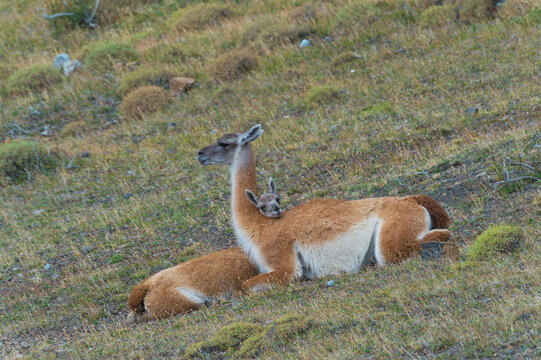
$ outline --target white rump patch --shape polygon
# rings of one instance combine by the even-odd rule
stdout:
[[[200,292],[194,289],[185,287],[179,287],[175,289],[178,291],[178,292],[189,300],[197,304],[202,305],[203,305],[211,300],[209,298]]]
[[[423,209],[425,213],[425,221],[426,227],[425,231],[421,232],[418,236],[417,238],[418,240],[422,240],[427,233],[429,233],[432,226],[431,218],[429,213],[426,208],[423,207]]]
[[[342,272],[346,272],[350,273],[359,271],[362,266],[370,246],[372,240],[378,240],[374,236],[374,231],[378,230],[379,218],[372,217],[356,225],[348,232],[340,235],[334,240],[325,242],[320,245],[304,245],[299,243],[295,243],[295,248],[305,276],[310,278],[336,274]]]

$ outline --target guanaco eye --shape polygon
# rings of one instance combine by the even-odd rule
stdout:
[[[219,146],[225,148],[229,146],[229,144],[222,142],[221,143],[220,141]]]
[[[279,205],[280,202],[280,198],[278,197],[277,196],[276,201]]]

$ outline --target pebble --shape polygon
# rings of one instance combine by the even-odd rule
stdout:
[[[52,265],[51,267],[51,264],[47,263],[44,267],[44,270],[48,270],[51,269]]]
[[[53,65],[55,67],[58,69],[60,69],[64,66],[63,65],[65,62],[70,60],[70,58],[69,54],[64,53],[60,53],[62,54],[57,55],[54,60]]]
[[[81,158],[86,158],[90,157],[90,152],[88,151],[84,151],[80,153],[79,156]]]
[[[300,43],[299,47],[302,48],[308,47],[312,45],[312,42],[311,41],[307,39],[303,39]]]
[[[326,36],[324,39],[325,41],[330,42],[334,41],[334,38],[331,36]]]
[[[328,281],[327,281],[325,285],[328,287],[331,287],[335,285],[335,280],[330,280]]]
[[[81,68],[82,66],[81,62],[78,60],[68,60],[63,63],[62,66],[65,75],[68,76],[76,70]]]
[[[127,173],[128,176],[136,176],[136,172],[132,170],[129,170]]]
[[[35,216],[38,216],[39,215],[45,211],[44,209],[39,209],[34,211],[31,213]]]
[[[57,273],[53,273],[52,276],[53,279],[55,279],[59,278],[59,274]]]
[[[127,193],[123,195],[124,200],[125,199],[128,199],[132,197],[134,194],[130,193]]]
[[[81,250],[83,254],[86,254],[92,251],[95,247],[92,245],[88,246],[83,246]]]
[[[170,129],[176,128],[177,124],[175,122],[172,122],[168,123],[168,124],[167,128]]]

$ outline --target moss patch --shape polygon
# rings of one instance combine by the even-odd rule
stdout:
[[[115,63],[120,62],[124,63],[138,60],[139,56],[134,47],[130,44],[122,42],[99,42],[83,49],[81,55],[84,64],[90,67],[98,69],[110,69]]]
[[[523,240],[523,233],[519,227],[507,225],[492,225],[476,238],[470,247],[467,254],[468,260],[476,261],[489,260],[495,255],[509,253],[515,251],[520,245]]]
[[[119,107],[120,113],[129,119],[142,119],[144,115],[155,112],[164,107],[170,100],[169,94],[162,88],[155,86],[145,86],[136,89],[129,93],[122,102]]]
[[[7,91],[14,93],[20,93],[37,90],[42,90],[52,85],[62,81],[62,77],[59,71],[52,65],[39,64],[17,70],[8,78],[7,85]]]
[[[17,140],[1,145],[0,146],[0,176],[8,179],[14,183],[18,183],[32,177],[28,174],[35,172],[44,172],[53,168],[57,165],[57,161],[54,156],[50,154],[47,150],[36,142],[24,140]]]
[[[236,8],[230,4],[210,3],[212,4],[203,3],[178,10],[177,12],[173,13],[168,22],[168,26],[173,29],[178,31],[197,30],[210,26],[219,24],[225,20],[234,16],[237,12]]]
[[[336,99],[340,98],[341,93],[339,89],[333,85],[323,85],[317,86],[311,88],[306,94],[303,101],[306,106],[313,104],[324,104],[329,103]]]
[[[263,332],[255,334],[244,341],[237,354],[242,357],[251,357],[255,356],[266,348],[273,346],[284,346],[296,336],[303,333],[310,328],[312,324],[310,320],[300,315],[288,315],[275,321]]]
[[[186,349],[185,356],[190,357],[195,357],[199,355],[214,353],[227,353],[235,350],[247,339],[255,334],[261,333],[264,328],[260,325],[242,322],[238,322],[226,326],[217,332],[215,336],[210,340],[196,343],[190,346]]]
[[[159,67],[142,67],[132,72],[128,72],[122,76],[119,88],[120,94],[126,94],[135,88],[147,85],[152,85],[161,87],[167,89],[169,88],[169,80],[174,77],[179,75],[172,68],[164,66]]]
[[[212,73],[215,79],[221,81],[237,79],[243,75],[248,73],[256,67],[257,63],[257,59],[253,54],[246,50],[234,50],[220,56],[213,65],[212,69]]]

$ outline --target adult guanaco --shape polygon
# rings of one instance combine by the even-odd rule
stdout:
[[[230,167],[232,190],[232,221],[238,243],[261,273],[243,282],[244,291],[264,290],[271,284],[284,284],[302,276],[310,278],[345,272],[357,272],[363,265],[375,262],[380,265],[398,262],[422,251],[422,243],[439,244],[447,242],[451,236],[448,228],[450,221],[447,213],[435,199],[425,195],[373,198],[350,201],[318,198],[284,212],[280,218],[269,218],[261,214],[246,197],[246,189],[257,195],[256,178],[256,161],[250,143],[264,134],[260,124],[243,133],[234,133],[223,135],[215,143],[203,148],[198,152],[197,159],[203,165],[226,164]]]

